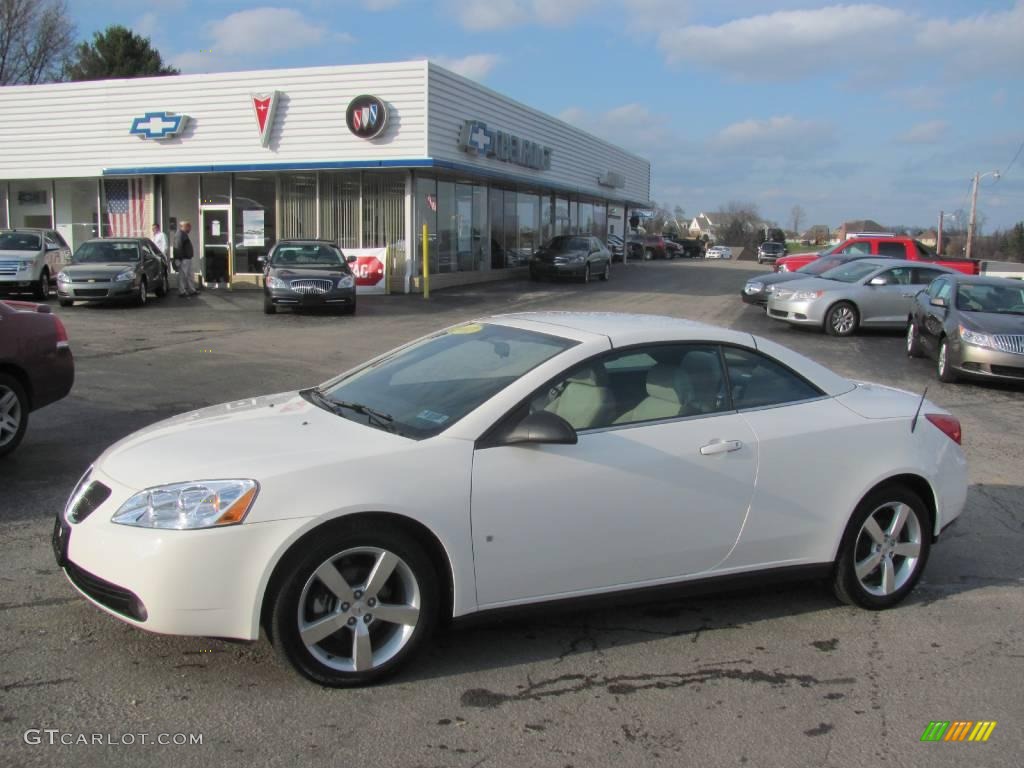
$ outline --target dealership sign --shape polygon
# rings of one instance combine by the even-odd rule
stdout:
[[[384,293],[387,279],[387,248],[371,248],[353,249],[344,249],[345,257],[356,256],[356,262],[349,264],[356,278],[357,292],[361,294],[376,293]]]
[[[380,135],[386,127],[388,114],[385,104],[378,97],[367,95],[360,95],[353,99],[349,104],[346,111],[346,122],[350,132],[361,138],[372,139]]]
[[[188,116],[166,111],[147,112],[142,116],[133,118],[132,124],[129,133],[145,139],[165,140],[178,136],[183,132],[188,122]]]
[[[469,154],[483,157],[487,157],[537,170],[549,170],[551,166],[552,149],[530,140],[500,130],[490,129],[484,122],[477,120],[465,120],[460,132],[458,146]]]
[[[259,133],[261,145],[266,148],[269,144],[280,92],[275,90],[268,93],[250,94],[253,109]]]

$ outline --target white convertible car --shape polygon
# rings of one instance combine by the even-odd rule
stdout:
[[[110,447],[82,478],[54,527],[54,552],[72,584],[96,605],[124,621],[153,632],[256,640],[263,626],[283,657],[308,678],[331,687],[369,683],[395,671],[422,647],[439,621],[496,608],[668,585],[702,588],[743,577],[830,577],[839,599],[877,610],[900,602],[922,574],[934,538],[961,513],[968,474],[957,420],[921,397],[892,388],[852,382],[777,344],[743,333],[667,317],[552,312],[498,316],[448,328],[391,351],[318,387],[207,408],[155,424]]]

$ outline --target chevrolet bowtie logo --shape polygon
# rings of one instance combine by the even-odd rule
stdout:
[[[188,121],[188,116],[171,112],[165,111],[161,112],[148,112],[141,117],[134,117],[130,131],[131,135],[137,135],[145,139],[166,139],[179,135],[184,129]]]

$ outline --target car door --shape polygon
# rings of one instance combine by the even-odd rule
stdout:
[[[151,249],[148,243],[142,243],[140,248],[143,262],[142,265],[143,272],[147,279],[148,285],[152,287],[160,280],[160,262]]]
[[[912,267],[901,266],[889,269],[867,278],[862,285],[861,296],[857,303],[860,313],[861,324],[866,326],[879,325],[905,325],[909,308],[914,297],[921,287],[913,285],[914,277]]]
[[[618,350],[583,363],[535,393],[497,428],[511,427],[529,413],[544,409],[563,417],[578,430],[576,445],[479,445],[474,455],[471,510],[478,602],[484,607],[675,580],[712,569],[726,558],[740,534],[753,491],[757,468],[758,450],[755,435],[743,418],[731,410],[717,346],[694,344],[671,344]]]
[[[56,232],[50,231],[44,232],[44,252],[45,250],[44,262],[50,274],[51,279],[55,279],[57,275],[64,265],[62,245],[62,241],[58,241],[58,236]]]
[[[923,317],[919,323],[919,337],[922,345],[928,353],[933,354],[937,353],[939,341],[943,334],[944,323],[948,314],[948,308],[953,300],[953,281],[948,278],[937,278],[929,285],[926,293],[920,299]],[[945,302],[945,306],[933,306],[930,301],[934,298],[940,299]]]

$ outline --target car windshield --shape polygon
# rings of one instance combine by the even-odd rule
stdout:
[[[113,242],[86,242],[76,252],[73,259],[73,263],[108,263],[139,262],[139,246],[133,242]]]
[[[38,234],[19,232],[5,232],[0,234],[0,250],[33,251],[37,251],[41,250],[41,239]]]
[[[956,307],[960,311],[1014,314],[1024,314],[1024,283],[1020,288],[991,284],[961,284],[957,292]]]
[[[819,258],[810,262],[796,271],[802,273],[819,275],[845,263],[845,260],[837,258]]]
[[[762,244],[762,249],[767,252],[781,252],[783,249],[783,245],[776,243],[766,243],[768,242]]]
[[[857,260],[833,268],[821,273],[820,277],[831,280],[847,283],[857,283],[878,270],[883,266],[875,263]]]
[[[588,250],[589,246],[588,241],[584,238],[568,236],[557,236],[548,241],[545,247],[548,251],[561,252]]]
[[[348,271],[348,266],[341,252],[337,249],[329,245],[307,244],[279,245],[271,257],[271,264],[275,267],[288,267],[319,268]]]
[[[446,429],[529,371],[578,343],[568,339],[499,325],[472,323],[457,326],[401,349],[304,395],[311,401],[346,418],[414,439],[429,438]]]

